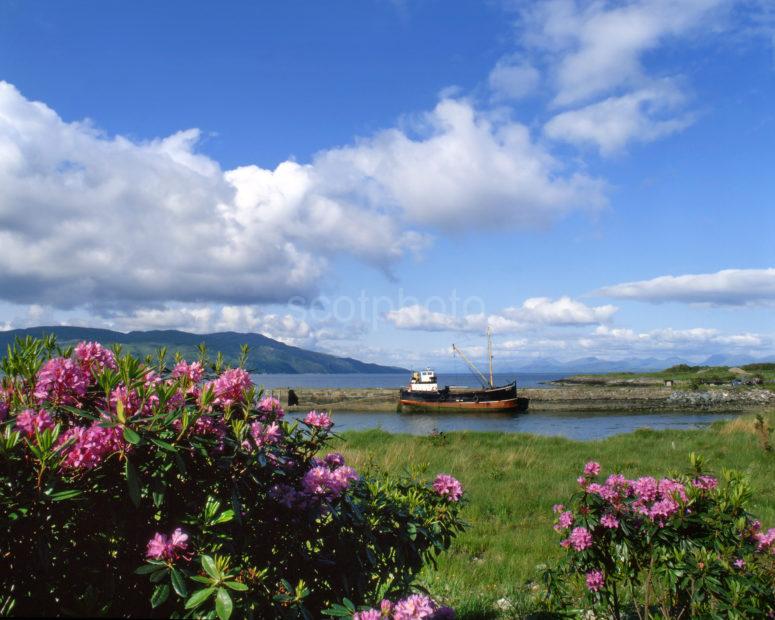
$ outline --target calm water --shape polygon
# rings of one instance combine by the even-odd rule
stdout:
[[[372,374],[329,374],[308,373],[304,374],[255,374],[251,375],[254,382],[268,389],[280,388],[398,388],[407,385],[410,377],[408,373]],[[552,387],[547,382],[571,375],[564,373],[494,373],[494,381],[496,385],[507,384],[516,379],[518,387]],[[446,373],[438,373],[439,385],[478,386],[477,379],[470,373],[460,374]]]
[[[392,433],[404,433],[416,435],[427,435],[435,430],[440,432],[461,431],[521,432],[540,435],[559,436],[577,440],[593,440],[645,428],[657,430],[666,429],[694,429],[709,425],[713,422],[732,418],[735,414],[728,413],[700,414],[681,412],[638,413],[592,412],[531,412],[519,414],[402,414],[382,412],[337,412],[333,414],[336,431],[379,429]],[[292,417],[303,417],[303,414],[288,414]]]

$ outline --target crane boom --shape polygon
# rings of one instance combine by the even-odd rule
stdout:
[[[488,387],[488,382],[484,375],[481,372],[454,343],[452,346],[454,352],[458,353],[468,366],[474,374],[480,381],[484,387]]]

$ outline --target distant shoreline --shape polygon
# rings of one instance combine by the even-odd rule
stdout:
[[[775,392],[761,388],[714,388],[692,391],[659,386],[638,386],[618,387],[574,385],[545,388],[527,388],[519,390],[519,395],[530,399],[528,414],[532,411],[609,411],[613,412],[664,411],[695,411],[736,412],[765,410],[775,408]],[[395,412],[398,399],[398,390],[393,388],[303,388],[293,388],[299,399],[299,405],[287,408],[291,411],[303,411],[313,409],[337,411]],[[287,403],[288,388],[274,388],[265,392],[279,398],[285,407]]]

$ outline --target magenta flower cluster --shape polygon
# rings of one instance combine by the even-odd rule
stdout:
[[[87,427],[76,426],[66,431],[59,439],[59,445],[64,446],[72,442],[71,446],[66,450],[62,466],[71,469],[92,469],[98,465],[111,454],[128,449],[127,445],[123,438],[122,430],[119,426],[109,427],[101,426],[99,422],[94,422],[91,426]]]
[[[85,396],[91,380],[89,373],[77,362],[69,358],[58,357],[48,360],[38,372],[34,395],[38,402],[50,401],[57,405],[79,406],[81,399]]]
[[[213,390],[215,404],[219,405],[225,408],[240,402],[244,399],[245,392],[254,386],[247,371],[240,368],[225,370],[216,380],[208,384]]]
[[[114,353],[97,342],[79,342],[74,349],[74,354],[82,369],[94,376],[106,369],[117,370],[118,367]]]
[[[53,429],[55,424],[49,413],[43,409],[36,411],[27,409],[16,415],[16,428],[29,438],[31,438],[47,429]]]
[[[333,468],[327,465],[317,465],[308,470],[301,481],[302,489],[307,495],[322,498],[332,499],[340,496],[349,486],[351,482],[358,479],[358,475],[352,467],[344,465]]]
[[[439,605],[427,595],[419,594],[413,594],[399,600],[394,603],[386,599],[381,602],[379,609],[372,609],[356,612],[352,620],[384,620],[388,619],[397,620],[454,620],[455,614],[451,608]]]
[[[586,573],[585,578],[586,584],[589,590],[593,592],[596,592],[603,588],[605,584],[605,580],[603,572],[599,570],[592,570]]]
[[[330,416],[326,413],[313,410],[306,415],[303,422],[311,427],[323,429],[330,429],[334,423]]]
[[[188,560],[188,535],[179,528],[176,528],[169,537],[157,532],[147,543],[146,557],[150,559],[161,560],[175,561],[182,558]]]
[[[459,501],[463,493],[463,488],[460,482],[449,474],[438,474],[433,483],[433,489],[436,493],[452,502],[456,502]]]

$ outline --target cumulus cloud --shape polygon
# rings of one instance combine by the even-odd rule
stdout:
[[[556,91],[554,101],[556,105],[565,106],[578,104],[617,89],[639,87],[649,79],[643,65],[643,56],[671,39],[689,34],[707,24],[717,12],[730,4],[727,0],[636,0],[624,3],[607,3],[584,0],[550,0],[546,2],[530,3],[523,13],[523,40],[530,48],[543,52],[549,59],[552,77]]]
[[[775,267],[765,269],[728,269],[706,274],[668,275],[646,280],[624,283],[602,288],[598,294],[621,299],[630,299],[655,303],[669,302],[698,303],[736,306],[775,302]]]
[[[66,122],[45,104],[26,100],[11,84],[0,82],[0,279],[0,298],[16,303],[41,303],[59,307],[145,305],[171,302],[240,305],[279,301],[315,292],[332,256],[342,252],[386,270],[408,253],[420,251],[429,237],[413,228],[418,224],[429,230],[460,227],[544,225],[575,209],[596,209],[604,203],[602,182],[581,174],[564,174],[558,162],[533,142],[526,127],[512,121],[488,119],[466,101],[445,99],[423,118],[413,134],[394,128],[346,147],[320,152],[308,165],[286,160],[272,170],[249,165],[223,172],[217,162],[195,151],[200,132],[188,129],[163,139],[139,142],[103,134],[86,122]]]
[[[496,333],[511,333],[538,326],[579,326],[594,325],[607,322],[618,309],[612,305],[592,307],[566,296],[553,300],[545,297],[528,299],[519,307],[508,308],[499,313],[488,315],[481,313],[458,316],[441,312],[435,312],[420,304],[411,305],[386,313],[385,319],[399,329],[426,331],[450,331],[482,333],[489,327]]]
[[[739,333],[725,333],[713,328],[700,327],[684,329],[664,328],[647,331],[637,331],[626,328],[611,328],[607,326],[598,326],[590,336],[579,339],[579,344],[584,348],[606,353],[621,352],[648,354],[665,354],[709,355],[720,351],[749,353],[772,350],[773,340],[771,336],[747,332]]]
[[[544,127],[545,134],[552,139],[569,142],[578,146],[592,145],[598,148],[603,155],[610,155],[620,151],[631,141],[650,142],[682,130],[692,123],[694,116],[685,113],[673,118],[669,114],[684,101],[684,96],[671,84],[664,84],[658,87],[645,88],[620,96],[611,97],[584,107],[560,113],[549,120]]]

